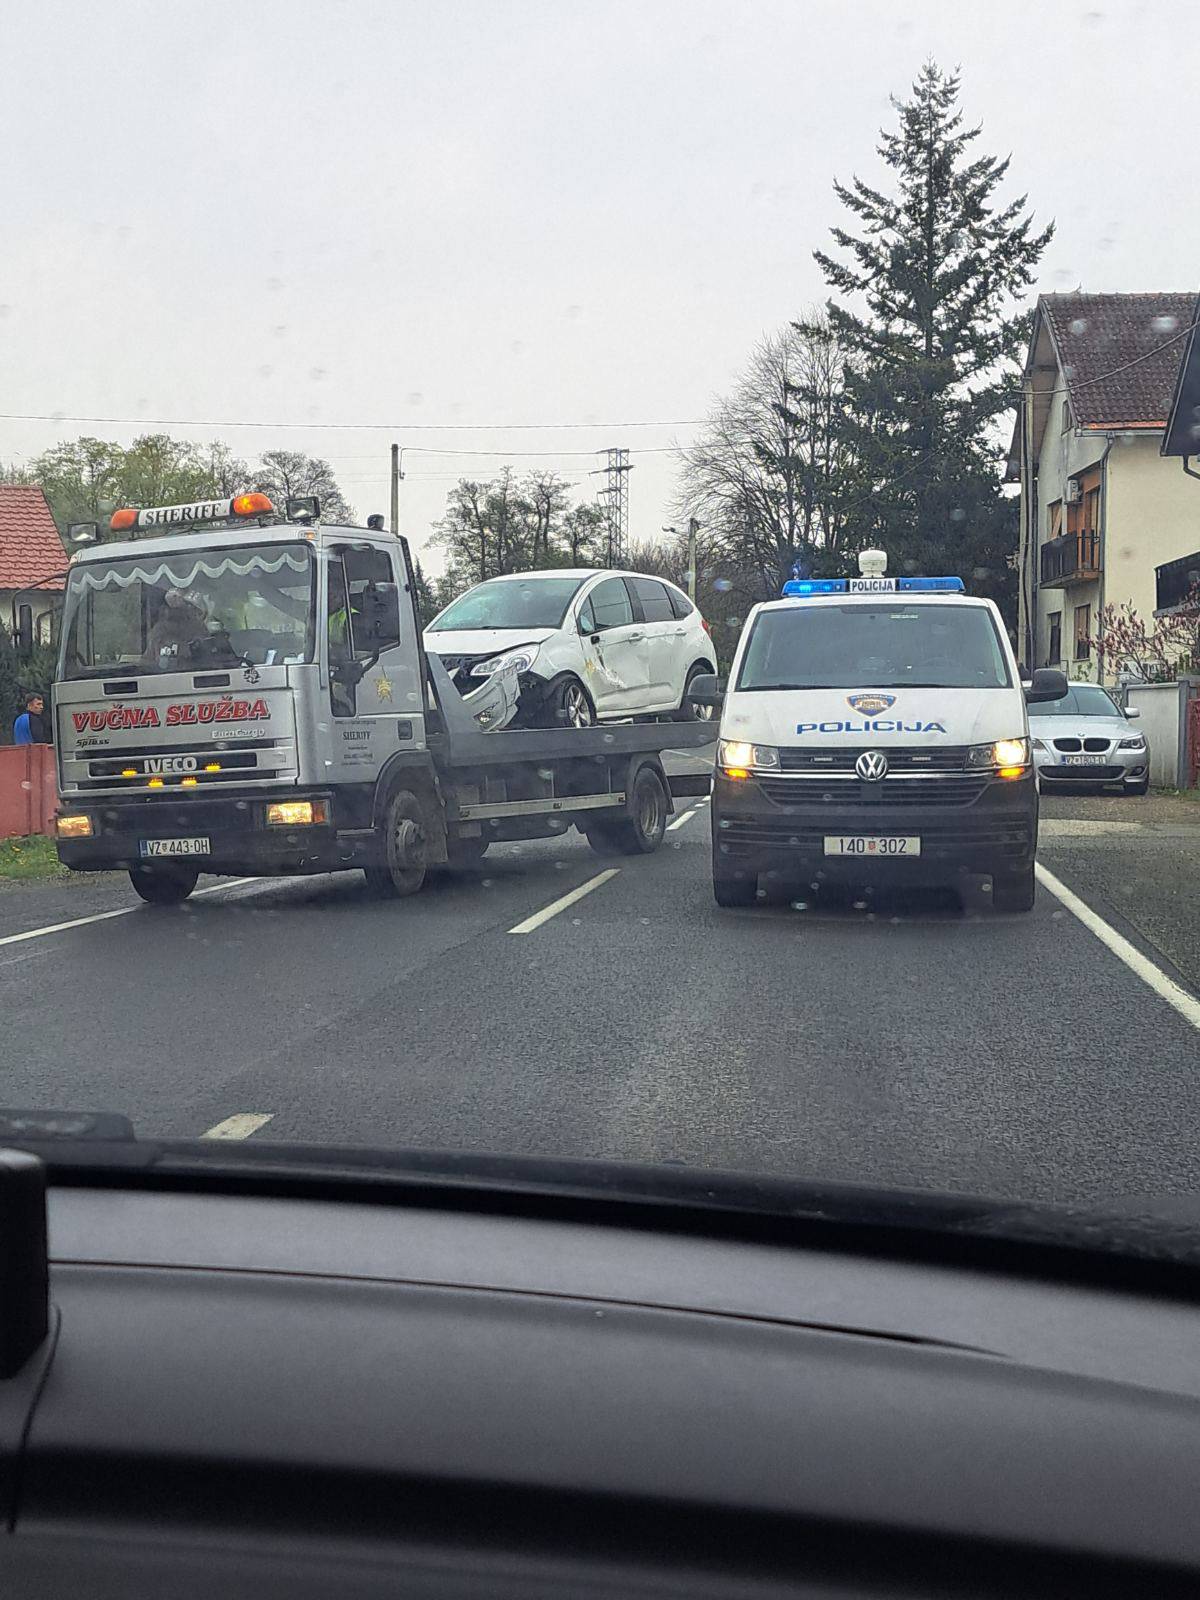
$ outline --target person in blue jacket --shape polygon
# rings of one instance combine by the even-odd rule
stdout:
[[[15,720],[13,730],[13,739],[15,745],[34,744],[45,744],[50,742],[44,715],[44,698],[39,692],[30,692],[25,698],[26,709]]]

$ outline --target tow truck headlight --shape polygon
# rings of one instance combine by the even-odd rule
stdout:
[[[321,824],[327,822],[327,810],[324,800],[294,800],[268,804],[266,815],[267,824],[271,826],[295,826]]]
[[[489,677],[503,668],[510,668],[518,673],[529,671],[538,652],[538,645],[531,645],[501,653],[477,664],[471,669],[470,676],[475,677]]]
[[[1029,739],[1021,737],[970,747],[967,754],[967,767],[974,770],[985,769],[995,770],[1002,778],[1014,778],[1022,776],[1030,760]]]
[[[56,820],[56,833],[58,838],[87,838],[93,835],[93,827],[91,817],[85,814],[59,816]]]
[[[778,750],[774,747],[733,740],[720,740],[719,744],[718,761],[726,776],[737,777],[748,777],[750,768],[779,768]]]

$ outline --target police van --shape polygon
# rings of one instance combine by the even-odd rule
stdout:
[[[694,687],[722,706],[712,799],[714,896],[722,907],[752,904],[764,875],[791,885],[844,881],[861,885],[955,882],[962,877],[991,878],[993,905],[1002,912],[1028,911],[1034,902],[1038,801],[1025,706],[1064,697],[1068,683],[1061,672],[1039,669],[1025,688],[996,604],[966,594],[958,577],[888,577],[884,553],[870,550],[860,557],[860,577],[788,581],[779,600],[757,605],[745,622],[723,699],[714,680]]]

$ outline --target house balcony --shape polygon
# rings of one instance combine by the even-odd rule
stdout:
[[[1099,536],[1095,531],[1080,531],[1063,535],[1042,545],[1040,555],[1040,583],[1042,587],[1066,587],[1095,580],[1100,574],[1100,559]]]

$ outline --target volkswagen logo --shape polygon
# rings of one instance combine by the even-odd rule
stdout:
[[[855,765],[855,771],[861,779],[871,782],[877,782],[883,779],[888,771],[888,759],[881,751],[866,751],[859,756]]]

